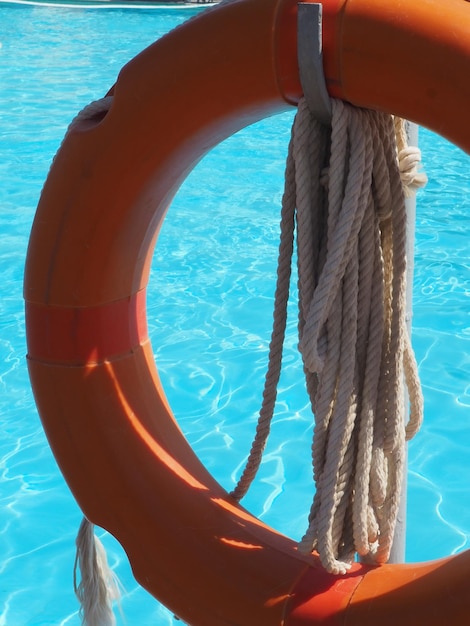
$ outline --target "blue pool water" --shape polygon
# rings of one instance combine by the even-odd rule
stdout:
[[[146,10],[93,10],[50,8],[0,3],[0,348],[0,626],[78,625],[77,605],[72,589],[73,542],[81,516],[50,454],[31,395],[25,362],[25,338],[22,293],[22,272],[31,221],[49,165],[71,119],[87,103],[103,96],[126,60],[198,9]],[[284,164],[292,114],[265,121],[227,141],[203,160],[177,196],[164,225],[155,257],[149,293],[148,317],[156,357],[168,398],[186,435],[205,464],[226,488],[230,488],[248,450],[260,401],[270,330]],[[468,235],[470,204],[469,157],[429,131],[420,131],[420,143],[429,182],[418,198],[413,338],[426,400],[425,424],[409,449],[408,541],[407,561],[432,559],[468,548],[470,540],[470,240]],[[311,425],[296,346],[293,304],[274,430],[258,480],[244,504],[257,515],[296,540],[302,534],[312,491],[309,453]],[[123,551],[109,535],[100,531],[111,562],[127,591],[117,623],[142,626],[178,624],[171,615],[136,584]]]

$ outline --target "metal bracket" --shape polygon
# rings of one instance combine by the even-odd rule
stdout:
[[[298,3],[298,19],[297,23],[298,45],[298,61],[301,85],[309,108],[313,116],[321,122],[327,125],[331,123],[332,114],[330,98],[326,86],[323,68],[322,51],[322,3]]]

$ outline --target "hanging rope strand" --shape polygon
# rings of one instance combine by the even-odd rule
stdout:
[[[80,526],[76,541],[77,552],[74,566],[73,579],[75,593],[81,605],[80,615],[84,626],[115,626],[116,622],[112,609],[112,603],[121,599],[121,584],[116,576],[108,566],[105,550],[98,538],[94,534],[94,525],[84,517]],[[77,576],[80,571],[80,583]]]
[[[291,265],[293,250],[294,219],[295,207],[295,182],[294,159],[290,156],[293,145],[292,139],[289,145],[289,153],[286,170],[286,183],[281,216],[281,236],[275,297],[273,329],[269,349],[268,366],[263,393],[263,400],[259,415],[255,437],[243,472],[231,495],[238,502],[246,493],[255,477],[260,465],[263,453],[270,430],[277,394],[277,387],[281,371],[282,353],[287,317],[287,305],[291,272]]]

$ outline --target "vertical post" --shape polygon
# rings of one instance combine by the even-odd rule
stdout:
[[[414,254],[416,211],[416,194],[414,191],[411,196],[406,198],[406,241],[407,271],[406,310],[407,330],[411,337],[412,317],[412,298],[414,266]],[[392,547],[389,560],[390,563],[401,563],[405,561],[406,541],[406,519],[407,497],[407,471],[408,467],[406,450],[406,455],[403,480],[398,514]],[[406,132],[409,146],[418,146],[418,125],[410,122],[406,122]]]

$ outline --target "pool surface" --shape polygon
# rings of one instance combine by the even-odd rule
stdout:
[[[32,399],[25,361],[25,336],[22,291],[23,268],[29,232],[38,198],[51,161],[73,116],[88,103],[103,96],[114,82],[120,67],[140,50],[201,8],[90,10],[0,3],[0,271],[2,276],[0,306],[0,626],[80,625],[72,583],[75,535],[82,517],[51,455]],[[169,401],[184,432],[203,462],[226,489],[233,487],[250,445],[260,403],[270,333],[284,165],[292,115],[288,113],[262,122],[236,135],[208,155],[188,178],[175,200],[163,227],[155,254],[149,291],[148,319],[155,356]],[[429,183],[418,195],[413,324],[413,337],[425,398],[425,424],[409,447],[407,561],[438,558],[470,547],[470,234],[470,161],[467,155],[427,130],[420,129],[420,145]],[[273,431],[257,481],[243,504],[261,519],[297,540],[303,534],[313,490],[310,467],[311,421],[297,346],[295,304],[292,300],[283,372]],[[99,530],[111,563],[126,590],[117,624],[165,626],[179,622],[135,583],[125,554],[111,535]]]

